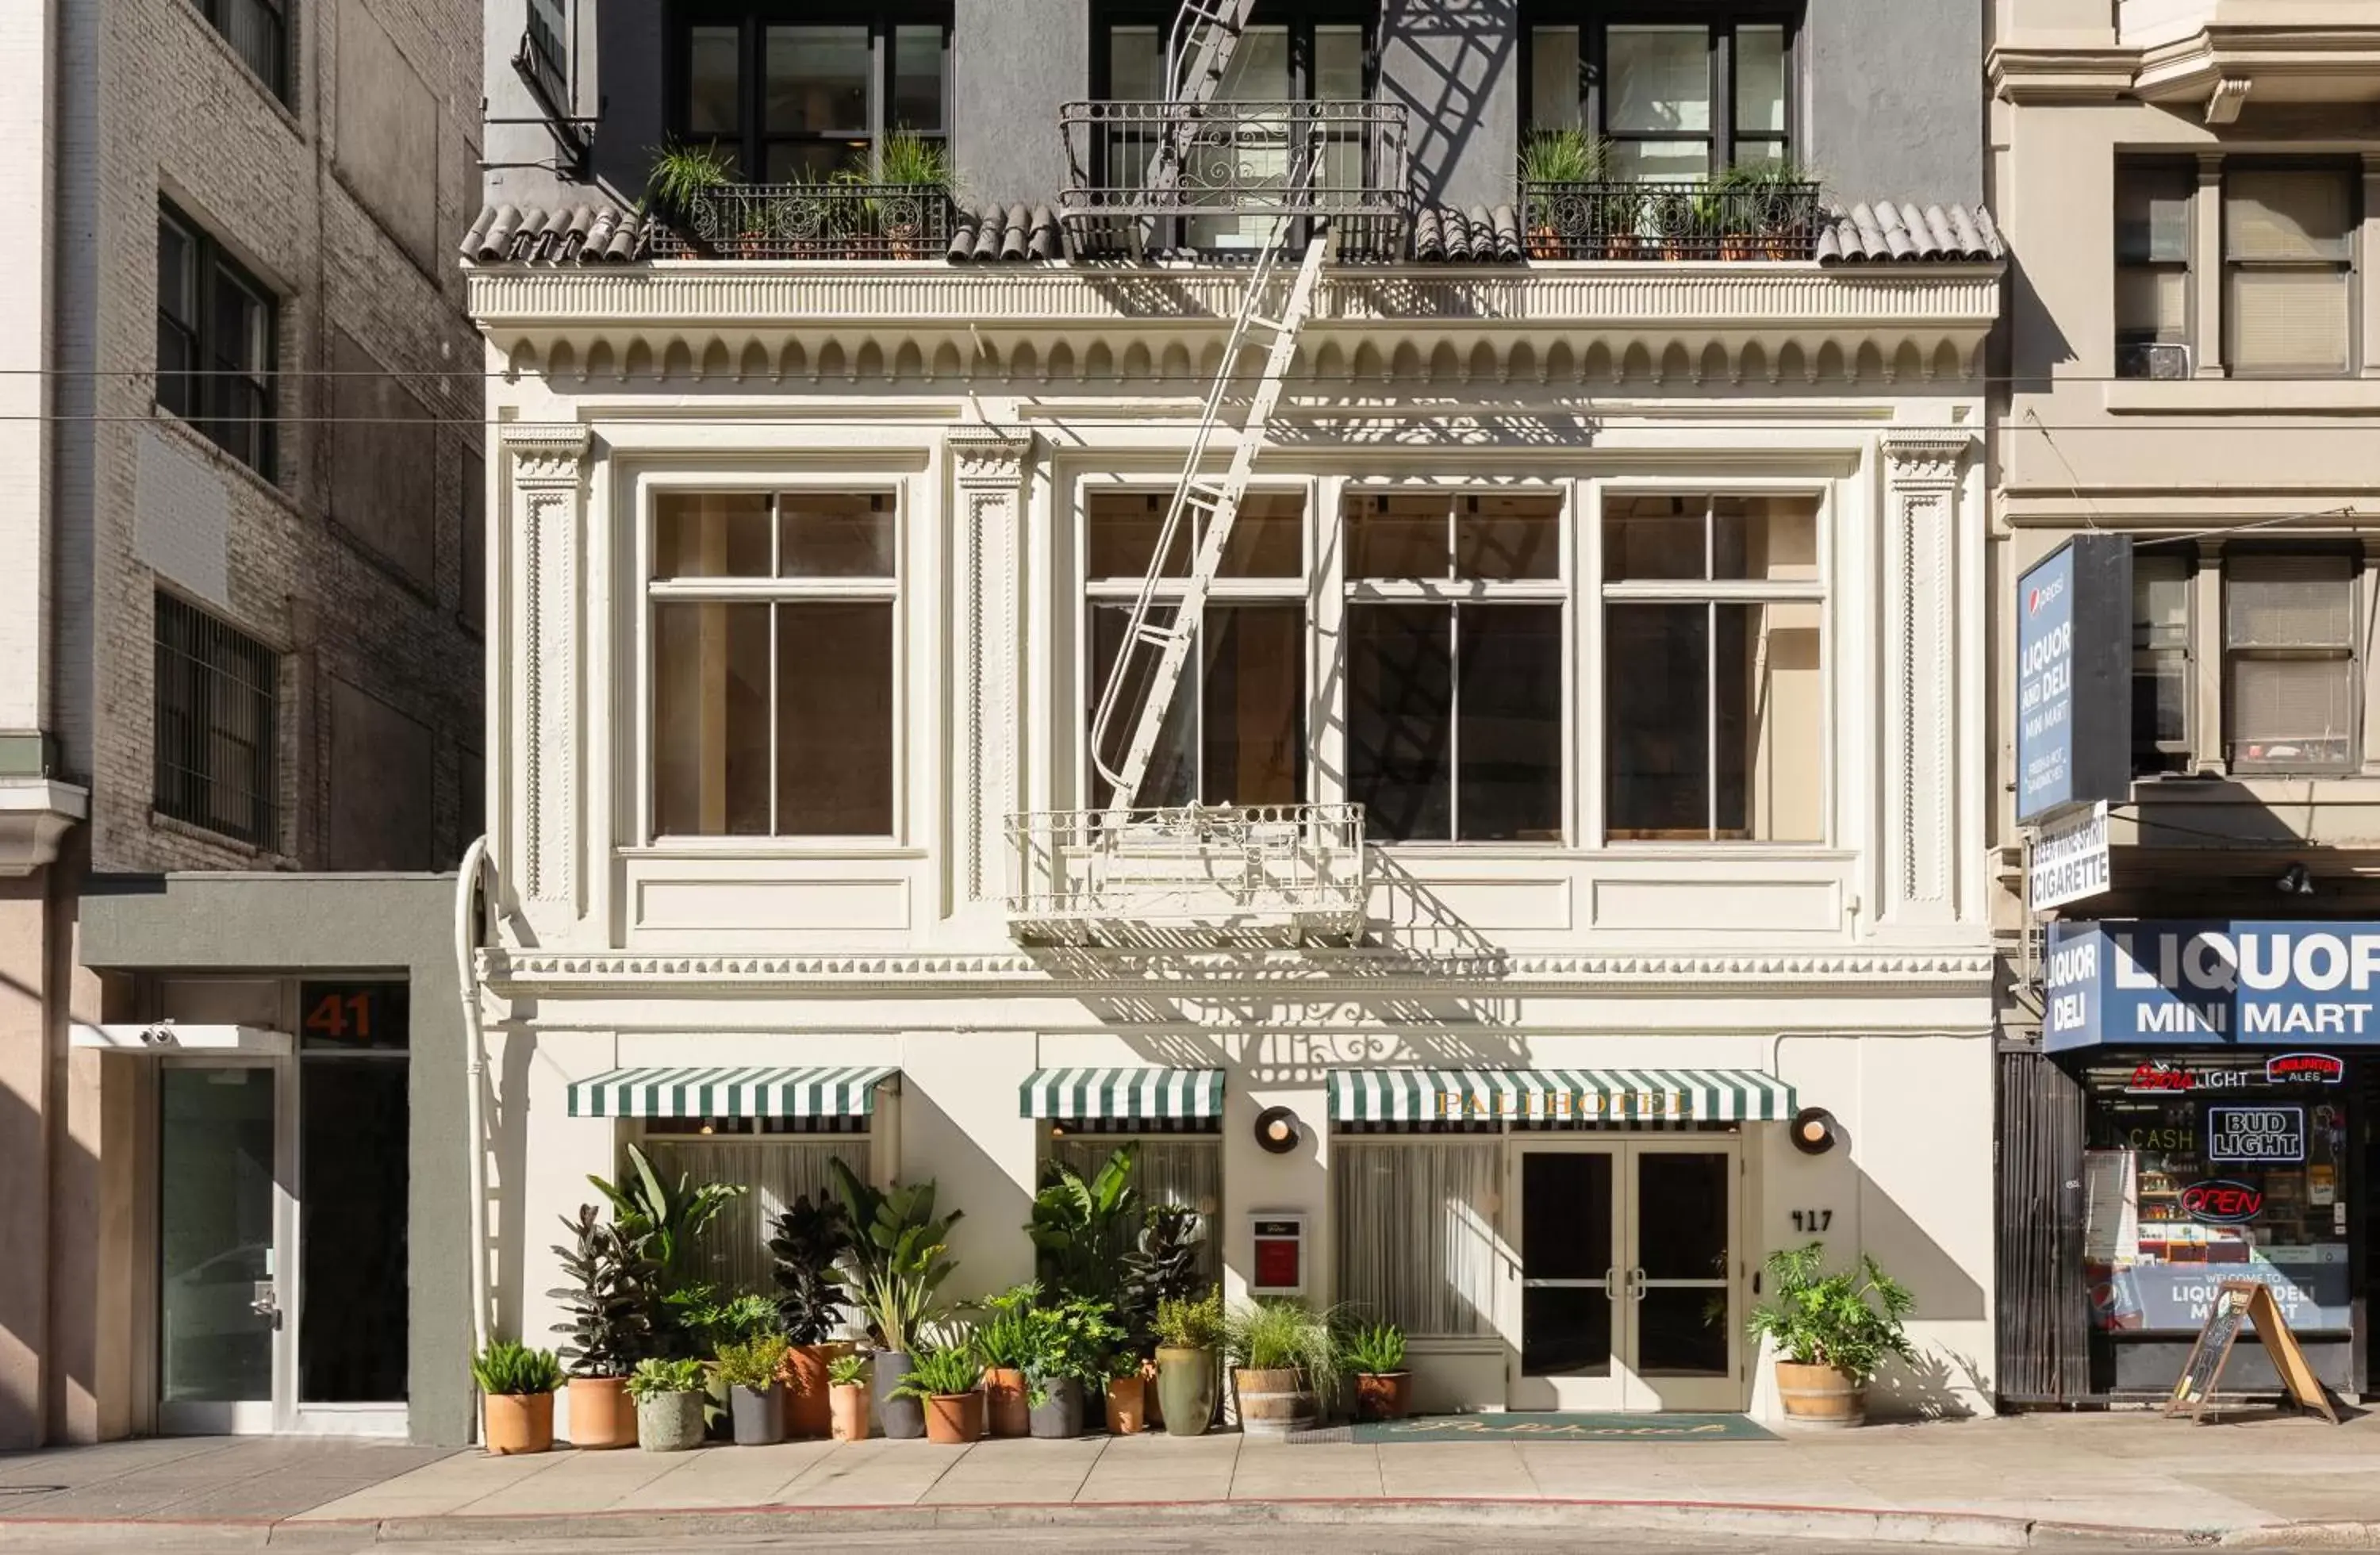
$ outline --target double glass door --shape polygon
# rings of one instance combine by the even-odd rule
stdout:
[[[1737,1410],[1744,1406],[1738,1142],[1731,1136],[1679,1136],[1592,1141],[1515,1138],[1508,1156],[1509,1247],[1505,1331],[1516,1341],[1508,1380],[1509,1406],[1517,1409]]]

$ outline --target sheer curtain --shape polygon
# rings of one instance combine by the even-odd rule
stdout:
[[[776,1218],[800,1196],[833,1197],[835,1193],[830,1160],[838,1156],[865,1181],[869,1173],[869,1140],[866,1136],[845,1135],[810,1138],[650,1138],[641,1143],[657,1172],[672,1182],[683,1172],[695,1181],[741,1184],[748,1191],[727,1204],[694,1249],[687,1276],[716,1283],[722,1297],[747,1293],[774,1294],[773,1263],[766,1245]]]
[[[1373,1141],[1339,1137],[1332,1140],[1339,1299],[1361,1308],[1366,1319],[1393,1321],[1415,1338],[1483,1338],[1495,1333],[1496,1207],[1502,1143],[1496,1138]]]

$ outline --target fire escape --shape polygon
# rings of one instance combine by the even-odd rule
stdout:
[[[1351,942],[1362,936],[1367,887],[1361,807],[1346,804],[1139,806],[1239,512],[1315,301],[1323,267],[1335,257],[1390,257],[1404,240],[1402,115],[1372,103],[1249,101],[1230,94],[1231,65],[1256,0],[1187,0],[1168,39],[1165,100],[1068,103],[1061,114],[1071,177],[1062,203],[1069,252],[1076,257],[1230,259],[1242,275],[1235,314],[1088,730],[1088,759],[1105,799],[1094,808],[1018,814],[1010,827],[1017,870],[1008,905],[1013,933],[1026,942],[1148,944],[1252,940]],[[1167,561],[1188,550],[1188,575],[1166,577]],[[1223,459],[1216,436],[1228,418],[1236,432]]]

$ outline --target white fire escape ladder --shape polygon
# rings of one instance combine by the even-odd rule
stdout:
[[[1278,317],[1267,317],[1262,307],[1278,284],[1296,217],[1285,212],[1275,218],[1250,276],[1141,586],[1093,718],[1089,734],[1092,764],[1112,788],[1106,806],[1106,825],[1123,826],[1148,772],[1271,418],[1277,409],[1302,326],[1311,312],[1320,273],[1333,240],[1328,229],[1312,234]],[[1242,354],[1258,330],[1270,335],[1260,378],[1247,407],[1228,471],[1218,480],[1200,472]],[[1146,693],[1121,762],[1108,765],[1109,737],[1129,691],[1137,684]],[[1165,568],[1186,519],[1194,516],[1196,542],[1188,577],[1168,592]],[[1310,188],[1321,146],[1318,129],[1312,144],[1299,151],[1292,188]],[[1168,621],[1151,619],[1156,610],[1172,609]]]
[[[1168,37],[1166,61],[1169,101],[1179,105],[1202,106],[1213,101],[1221,87],[1237,45],[1255,8],[1256,0],[1184,0]],[[1148,188],[1171,188],[1178,183],[1184,156],[1195,133],[1196,114],[1181,113],[1172,116],[1148,171]]]

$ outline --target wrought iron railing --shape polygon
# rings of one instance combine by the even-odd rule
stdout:
[[[674,213],[654,245],[659,257],[701,257],[768,260],[941,260],[953,229],[953,205],[948,190],[939,186],[844,183],[735,184],[697,196],[686,210]]]
[[[1819,228],[1820,187],[1815,183],[1734,184],[1711,182],[1680,183],[1613,180],[1522,184],[1524,242],[1526,257],[1537,260],[1650,260],[1806,261],[1815,258]]]
[[[1060,200],[1072,232],[1099,248],[1117,242],[1222,250],[1258,246],[1264,223],[1282,214],[1330,220],[1343,257],[1400,257],[1407,234],[1408,180],[1404,112],[1396,105],[1351,101],[1097,101],[1066,103],[1060,112],[1069,175]]]
[[[1019,940],[1072,942],[1129,941],[1150,930],[1265,933],[1352,941],[1362,934],[1367,890],[1363,807],[1354,805],[1188,807],[1113,812],[1095,809],[1020,812],[1008,820],[1014,871],[1007,904],[1013,931]]]

